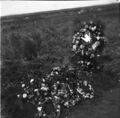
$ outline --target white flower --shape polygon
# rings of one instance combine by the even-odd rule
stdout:
[[[18,93],[17,97],[19,98],[20,96]]]
[[[63,104],[66,106],[68,106],[69,105],[68,101]]]
[[[98,46],[100,44],[97,40],[92,46],[92,49],[95,50]]]
[[[43,116],[44,117],[47,115],[44,113]]]
[[[54,76],[54,74],[55,73],[51,72],[51,76]]]
[[[55,99],[59,99],[58,96],[54,96]]]
[[[30,83],[33,83],[34,79],[32,79],[31,78]]]
[[[60,110],[58,109],[55,111],[60,112]]]
[[[90,30],[94,31],[96,28],[96,26],[90,28],[92,29]]]
[[[84,55],[84,50],[83,51],[82,49],[81,54]]]
[[[85,82],[84,80],[83,85],[87,86],[87,84],[88,84],[86,80]]]
[[[57,85],[58,84],[61,82],[57,81]]]
[[[95,96],[92,95],[90,95],[89,98],[91,99]]]
[[[47,91],[49,88],[43,83],[42,82],[41,87],[42,85],[41,90]]]
[[[21,88],[25,87],[25,84],[20,85],[23,87]]]
[[[90,32],[89,34],[85,34],[84,37],[80,37],[86,42],[90,42],[91,41]]]
[[[82,63],[83,63],[82,59],[81,62]]]
[[[42,78],[42,81],[45,82],[45,80],[46,79]]]
[[[26,98],[27,96],[27,94],[25,92],[23,95],[23,98]]]
[[[77,44],[80,42],[78,41],[74,42]]]
[[[87,65],[90,65],[90,62],[87,62]]]
[[[54,73],[58,75],[58,72],[56,72]]]
[[[41,83],[41,86],[44,87],[46,85],[43,83]]]
[[[40,111],[42,110],[42,107],[38,106],[40,107],[37,107],[37,110]]]
[[[98,41],[100,38],[98,35],[97,37],[96,37]]]
[[[80,47],[82,50],[84,47],[84,45],[81,44]]]
[[[77,88],[77,92],[81,94],[83,93],[83,89],[79,88]]]
[[[34,89],[34,92],[37,92],[38,90],[39,89]]]
[[[89,90],[93,90],[92,86],[89,84],[88,87],[89,85]]]
[[[99,53],[98,55],[97,53],[97,57],[100,57]]]
[[[60,109],[60,105],[56,105],[58,106],[56,107]]]
[[[73,45],[73,51],[75,51],[77,47],[76,45]]]

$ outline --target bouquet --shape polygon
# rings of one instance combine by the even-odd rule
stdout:
[[[33,77],[35,76],[29,75],[25,78],[23,78],[19,86],[22,91],[21,92],[17,94],[18,99],[31,103],[36,106],[37,112],[35,115],[35,118],[59,118],[61,114],[62,108],[64,107],[67,109],[75,105],[80,101],[94,98],[95,93],[92,81],[92,76],[93,74],[101,69],[101,65],[99,64],[98,60],[100,57],[105,45],[105,39],[102,25],[95,23],[92,21],[88,22],[90,23],[83,23],[78,31],[73,34],[72,49],[73,54],[71,64],[72,65],[59,67],[54,67],[52,68],[50,73],[47,73],[44,77],[40,78],[35,78]]]

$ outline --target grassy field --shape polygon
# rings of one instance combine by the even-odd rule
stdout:
[[[38,13],[22,15],[1,17],[1,54],[2,64],[1,68],[2,82],[1,86],[2,88],[2,118],[32,118],[35,111],[33,106],[29,104],[23,104],[18,102],[16,98],[17,84],[24,75],[28,73],[32,74],[39,77],[50,71],[51,68],[55,66],[68,65],[70,64],[70,59],[72,55],[71,48],[72,37],[74,32],[78,29],[81,23],[92,20],[95,21],[100,22],[104,25],[104,29],[106,37],[107,37],[108,43],[103,53],[103,57],[102,61],[104,64],[103,72],[96,74],[94,78],[97,89],[97,94],[95,99],[91,101],[82,102],[70,110],[70,114],[68,118],[120,118],[120,56],[120,27],[119,4],[114,4],[108,5],[94,7],[80,8],[67,10],[63,10],[50,12]]]

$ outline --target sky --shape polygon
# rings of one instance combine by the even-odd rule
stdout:
[[[1,7],[0,8],[1,8],[0,12],[0,16],[5,16],[12,15],[21,14],[28,13],[39,12],[44,11],[57,10],[70,8],[74,8],[87,6],[100,5],[105,4],[109,4],[118,2],[118,0],[103,0],[89,1],[91,0],[87,1],[10,1],[6,0],[8,1],[1,1],[0,3]]]

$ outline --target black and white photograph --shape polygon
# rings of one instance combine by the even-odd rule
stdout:
[[[1,56],[0,63],[1,76],[0,81],[0,88],[1,118],[120,118],[120,0],[97,0],[92,1],[88,0],[82,1],[26,1],[6,0],[4,1],[0,1],[0,45],[1,49],[0,52]]]

